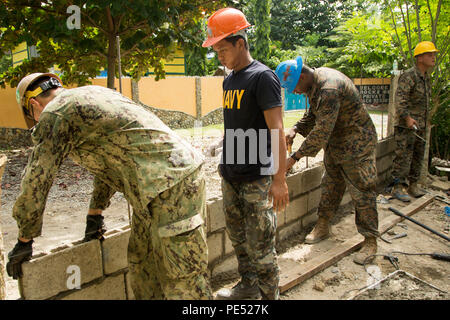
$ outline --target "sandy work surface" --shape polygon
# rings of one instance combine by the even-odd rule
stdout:
[[[344,300],[352,298],[368,286],[376,283],[397,270],[395,266],[382,256],[378,256],[373,262],[365,267],[356,264],[352,261],[356,253],[352,253],[331,266],[312,277],[281,294],[280,300]],[[316,244],[310,245],[303,242],[306,235],[313,227],[308,228],[305,233],[293,237],[284,242],[277,247],[279,266],[283,277],[283,270],[288,270],[300,265],[332,249],[358,233],[354,223],[355,216],[351,205],[347,205],[339,210],[332,222],[331,229],[332,233],[331,237]],[[386,255],[394,251],[408,253],[443,253],[450,254],[450,247],[447,241],[433,234],[410,221],[403,221],[382,236],[387,239],[406,232],[406,237],[393,240],[391,245],[378,239],[378,254]],[[406,255],[398,253],[391,253],[398,258],[397,267],[446,292],[450,292],[450,281],[449,262],[433,259],[429,256],[423,255]],[[358,299],[419,299],[448,299],[448,295],[442,294],[428,285],[409,283],[410,279],[401,279],[404,283],[409,282],[404,291],[397,288],[400,282],[395,283],[395,279],[389,284],[384,284],[374,290],[369,294]],[[444,213],[444,204],[435,201],[411,217],[439,232],[448,235],[449,220]],[[386,208],[392,206],[399,208],[404,205],[394,200],[390,200],[390,204],[378,204],[379,220],[389,217],[394,214]],[[239,280],[235,274],[213,283],[215,293],[223,287],[231,288]]]

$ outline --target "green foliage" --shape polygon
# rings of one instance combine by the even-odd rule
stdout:
[[[326,38],[341,21],[350,15],[354,8],[361,6],[357,2],[353,1],[321,0],[279,0],[274,2],[271,11],[271,40],[281,42],[281,49],[286,50],[295,50],[296,47],[303,46],[306,38],[312,35],[319,35],[319,39],[318,44],[321,46],[326,45],[330,45]]]
[[[5,72],[8,68],[12,67],[12,59],[10,54],[6,54],[1,57],[0,60],[0,73],[1,73]]]
[[[269,58],[270,54],[270,12],[271,0],[253,0],[253,7],[255,23],[255,32],[253,45],[253,57],[261,62],[266,64]]]
[[[15,68],[0,74],[0,85],[10,84],[14,86],[27,73],[47,70],[56,65],[63,73],[62,79],[66,83],[85,84],[88,78],[96,76],[102,68],[108,69],[108,87],[114,87],[114,77],[117,73],[116,68],[117,59],[116,36],[120,36],[122,70],[137,80],[148,71],[150,67],[154,68],[157,79],[164,77],[163,60],[173,54],[177,44],[183,46],[189,43],[201,43],[204,39],[201,33],[190,32],[191,29],[195,29],[197,21],[203,17],[203,13],[208,14],[231,1],[175,0],[136,0],[132,1],[118,0],[105,1],[93,0],[27,1],[5,0],[0,7],[0,27],[3,32],[0,36],[0,53],[10,50],[25,41],[29,44],[35,44],[41,56],[32,59]],[[71,4],[81,7],[81,29],[67,29],[66,20],[71,15],[65,12]]]
[[[391,0],[384,0],[383,5],[385,16],[389,16],[389,22],[394,34],[392,38],[395,45],[401,53],[400,66],[405,69],[415,64],[413,53],[416,44],[422,41],[432,41],[440,51],[437,56],[436,64],[431,74],[431,84],[432,90],[430,107],[428,111],[429,118],[427,126],[434,124],[426,150],[430,147],[431,156],[448,157],[449,137],[449,99],[448,92],[450,80],[450,63],[449,59],[450,41],[449,33],[450,17],[450,8],[447,1],[439,0],[406,0],[399,5],[399,2]],[[423,168],[427,169],[427,161],[424,161]],[[428,155],[426,151],[425,160]]]
[[[340,24],[336,29],[336,34],[329,37],[330,41],[336,42],[336,48],[329,48],[330,60],[326,65],[330,67],[338,69],[350,77],[389,77],[394,60],[398,59],[399,53],[391,40],[391,34],[387,32],[388,26],[386,22],[381,18],[379,14],[373,12],[370,14],[356,13],[349,19]]]
[[[206,56],[208,49],[201,46],[202,42],[195,42],[187,43],[184,49],[185,54],[186,70],[186,74],[190,76],[203,76],[207,75],[208,69],[207,64],[207,60]],[[190,31],[201,34],[201,36],[204,40],[206,37],[206,25],[205,20],[201,19],[195,25]]]
[[[433,117],[431,122],[433,126],[431,132],[431,137],[430,150],[432,155],[441,159],[450,160],[450,108],[448,104],[446,105],[440,105]],[[446,98],[448,102],[449,96],[450,87],[446,87]]]
[[[305,37],[304,46],[298,46],[293,50],[288,50],[278,49],[281,47],[278,42],[275,42],[272,50],[272,54],[267,64],[270,68],[275,69],[280,62],[290,59],[294,59],[298,56],[302,56],[305,64],[312,67],[320,67],[324,65],[328,60],[327,47],[319,45],[320,35],[316,34],[312,34]]]

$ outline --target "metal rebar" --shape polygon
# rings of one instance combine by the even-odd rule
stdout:
[[[414,219],[403,214],[398,210],[394,208],[390,207],[389,206],[389,210],[393,212],[393,213],[410,221],[420,226],[444,239],[448,241],[450,241],[450,238],[441,233],[440,233],[429,227],[421,223]]]

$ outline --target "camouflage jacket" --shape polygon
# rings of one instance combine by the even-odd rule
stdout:
[[[305,113],[304,117],[294,125],[295,131],[306,137],[298,151],[303,156],[315,156],[322,148],[333,155],[336,161],[363,158],[371,154],[376,146],[377,136],[375,127],[364,105],[357,89],[351,80],[339,71],[328,68],[318,68],[314,70],[312,87],[306,93],[309,99],[310,109]]]
[[[395,126],[406,127],[405,117],[410,116],[417,121],[420,129],[424,129],[425,128],[431,91],[430,80],[428,74],[422,75],[417,67],[412,67],[404,72],[398,79],[398,88],[396,94],[396,107]]]
[[[46,107],[32,133],[34,148],[25,169],[21,185],[21,192],[13,208],[13,215],[18,224],[20,237],[31,238],[41,235],[43,213],[48,193],[60,165],[67,156],[95,175],[93,192],[89,208],[106,209],[110,199],[116,191],[122,192],[136,212],[146,212],[148,203],[163,191],[170,188],[195,171],[203,162],[203,157],[193,147],[171,130],[154,114],[115,91],[97,86],[87,86],[67,90],[63,89]]]

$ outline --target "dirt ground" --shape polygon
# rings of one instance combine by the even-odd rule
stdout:
[[[354,252],[302,283],[281,294],[280,300],[342,300],[351,299],[368,286],[386,277],[397,270],[395,266],[381,256],[377,256],[373,262],[365,267],[353,263]],[[450,285],[449,261],[436,260],[427,255],[406,255],[398,253],[391,254],[398,258],[398,269],[405,271],[427,283],[419,286],[411,284],[404,290],[398,290],[399,282],[391,286],[384,284],[378,288],[367,298],[380,300],[389,299],[415,300],[432,299],[449,299]],[[306,234],[311,230],[312,226],[304,233],[293,237],[284,242],[277,247],[278,257],[282,277],[283,271],[316,257],[357,234],[354,222],[354,212],[351,204],[341,208],[333,219],[331,229],[332,234],[330,238],[316,244],[310,245],[303,243]],[[383,238],[388,240],[396,235],[407,233],[406,237],[393,240],[391,244],[378,240],[378,254],[386,255],[394,251],[414,254],[421,253],[441,253],[450,254],[450,247],[447,241],[409,221],[403,221],[384,234]],[[448,236],[450,223],[450,219],[444,213],[444,203],[435,200],[413,216],[416,220]],[[404,204],[396,200],[389,200],[389,204],[378,203],[379,221],[394,214],[386,208],[392,206],[400,209]],[[213,283],[213,288],[216,292],[223,287],[231,288],[238,280],[234,274],[227,279]],[[427,284],[432,285],[448,293],[443,294]],[[389,195],[385,194],[386,199]]]

